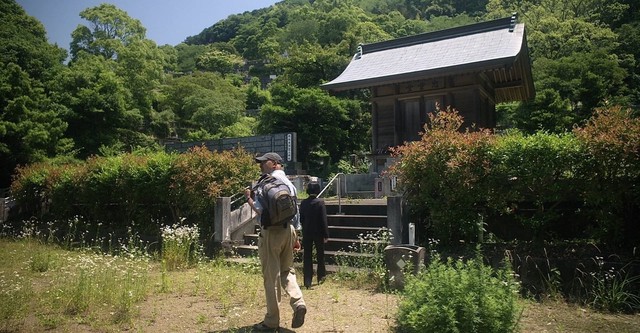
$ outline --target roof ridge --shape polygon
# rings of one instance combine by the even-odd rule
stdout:
[[[361,55],[395,48],[404,47],[447,39],[469,35],[506,28],[512,31],[517,17],[515,12],[511,17],[509,17],[462,26],[436,31],[398,38],[397,39],[367,44],[363,44],[358,47],[358,52],[357,57]]]

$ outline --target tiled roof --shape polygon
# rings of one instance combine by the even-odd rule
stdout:
[[[515,17],[481,23],[402,38],[384,42],[363,45],[340,76],[321,86],[331,90],[342,90],[355,89],[461,73],[470,72],[489,72],[497,70],[508,71],[515,67],[518,84],[531,85],[521,94],[523,98],[532,96],[533,90],[524,24],[515,24]],[[493,81],[499,88],[514,88],[499,79]],[[496,73],[487,73],[490,78]],[[515,63],[519,60],[520,64]]]

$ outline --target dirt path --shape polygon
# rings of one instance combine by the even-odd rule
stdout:
[[[295,330],[291,330],[291,309],[285,299],[281,304],[281,332],[390,332],[396,308],[397,296],[340,288],[334,285],[329,288],[322,285],[303,291],[308,310],[304,326]],[[251,332],[251,326],[262,320],[264,313],[264,302],[261,298],[253,304],[244,305],[236,304],[220,305],[199,296],[163,295],[153,297],[141,305],[140,318],[136,320],[133,329],[148,332]],[[257,295],[262,295],[260,291]]]

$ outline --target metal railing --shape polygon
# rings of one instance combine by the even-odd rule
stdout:
[[[341,181],[341,177],[339,176],[344,176],[344,174],[342,173],[337,173],[327,184],[320,192],[316,197],[320,198],[334,181],[336,181],[336,193],[338,200],[338,210],[337,214],[342,215],[343,213],[341,207],[341,188],[342,190]]]
[[[231,209],[229,210],[233,211],[239,208],[246,202],[245,193],[246,192],[242,191],[231,196]]]

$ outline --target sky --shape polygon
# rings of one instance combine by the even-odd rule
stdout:
[[[146,29],[146,37],[156,42],[158,46],[168,44],[174,46],[184,41],[187,37],[196,35],[217,22],[231,15],[268,7],[280,1],[274,0],[17,0],[16,2],[24,8],[27,14],[36,18],[44,25],[50,43],[69,50],[72,32],[80,24],[90,27],[89,22],[80,18],[79,13],[85,9],[97,6],[102,3],[110,3],[123,10],[132,18],[140,20],[142,24]]]

